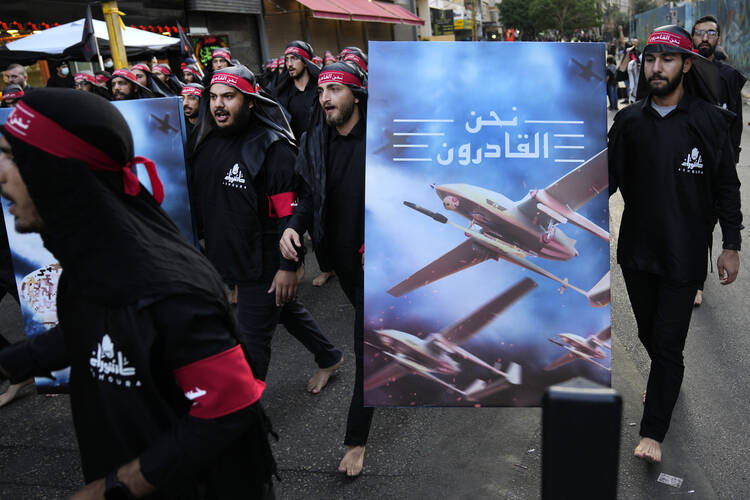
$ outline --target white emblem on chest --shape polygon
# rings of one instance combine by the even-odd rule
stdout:
[[[242,189],[247,189],[246,184],[246,180],[237,162],[230,169],[224,177],[223,185],[237,188]]]
[[[702,156],[699,151],[697,147],[694,147],[683,162],[681,163],[682,169],[678,169],[679,171],[694,174],[703,174],[703,167]]]

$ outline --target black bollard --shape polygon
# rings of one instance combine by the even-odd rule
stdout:
[[[579,377],[565,383],[548,388],[543,399],[542,458],[542,500],[616,499],[622,401],[620,395],[614,390]]]

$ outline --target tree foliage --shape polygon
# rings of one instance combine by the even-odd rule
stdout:
[[[514,27],[521,30],[523,39],[533,39],[537,33],[547,30],[556,30],[561,36],[568,36],[576,29],[584,29],[601,24],[601,12],[598,0],[504,0],[499,6],[501,23],[507,27]]]

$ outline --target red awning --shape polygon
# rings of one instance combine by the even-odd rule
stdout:
[[[346,10],[342,8],[331,0],[296,0],[301,4],[307,7],[312,11],[313,17],[320,18],[342,20],[351,20],[350,13]]]
[[[425,21],[418,16],[410,12],[404,8],[398,5],[379,1],[373,1],[372,3],[387,11],[392,15],[400,19],[401,22],[405,24],[418,25],[424,25]]]
[[[401,22],[400,18],[395,16],[388,11],[379,7],[369,0],[329,0],[341,6],[349,12],[353,21],[363,21],[378,22],[397,23]]]

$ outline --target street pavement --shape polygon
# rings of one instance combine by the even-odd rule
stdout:
[[[345,365],[319,396],[306,393],[306,380],[316,369],[312,358],[281,326],[275,337],[264,405],[281,439],[273,445],[283,481],[276,486],[278,499],[394,498],[529,499],[540,498],[541,470],[541,410],[537,408],[409,408],[376,410],[362,477],[350,479],[335,471],[343,451],[343,434],[354,375],[352,340],[353,311],[335,279],[320,289],[309,284],[317,272],[314,259],[308,258],[307,274],[299,294],[332,341],[345,350]],[[719,286],[716,274],[709,275],[703,306],[695,310],[687,343],[685,380],[664,447],[664,463],[652,467],[632,457],[642,408],[641,401],[649,366],[645,351],[641,348],[619,268],[613,265],[612,279],[613,353],[613,385],[624,400],[620,452],[618,498],[638,500],[686,498],[701,499],[750,499],[750,396],[747,325],[750,319],[746,297],[750,296],[750,258],[743,251],[739,281],[728,287]],[[20,400],[0,410],[0,498],[64,498],[83,485],[67,396],[49,397],[27,391]],[[0,329],[11,339],[20,340],[23,336],[19,307],[8,297],[0,303]],[[750,207],[750,131],[743,134],[744,152],[738,170],[743,186],[743,206]],[[614,250],[623,203],[618,194],[611,198],[611,230]],[[656,482],[661,472],[683,479],[679,488]],[[580,441],[597,440],[597,435],[580,435]],[[721,248],[718,229],[714,249]],[[585,498],[586,484],[581,484],[581,498]],[[750,108],[745,106],[746,122]]]

